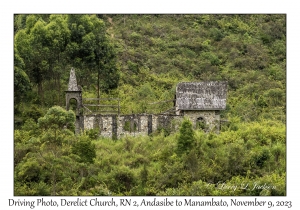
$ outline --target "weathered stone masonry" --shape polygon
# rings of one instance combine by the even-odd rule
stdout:
[[[131,136],[148,135],[157,130],[161,128],[167,128],[171,125],[170,129],[177,130],[181,120],[183,119],[183,116],[167,115],[150,115],[144,114],[140,115],[131,115],[84,115],[84,130],[94,129],[98,129],[101,136],[108,137],[112,137],[114,136],[118,138],[128,135]],[[116,127],[116,129],[113,128]]]
[[[121,115],[110,114],[106,115],[99,114],[83,115],[82,112],[83,107],[81,89],[77,84],[75,73],[75,71],[72,67],[70,74],[70,78],[68,88],[66,92],[66,109],[68,110],[70,105],[69,104],[71,99],[75,99],[77,103],[76,112],[75,133],[79,133],[84,130],[97,129],[102,137],[119,138],[128,135],[133,136],[144,135],[148,135],[160,129],[167,129],[171,131],[177,131],[184,117],[189,118],[192,122],[195,129],[202,129],[206,131],[213,131],[218,133],[220,129],[220,116],[219,111],[225,109],[226,105],[226,101],[227,83],[210,81],[206,82],[186,82],[178,84],[176,90],[176,101],[175,106],[176,114],[143,114]]]

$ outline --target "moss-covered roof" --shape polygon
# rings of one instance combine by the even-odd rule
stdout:
[[[203,82],[183,82],[178,84],[176,88],[176,105],[179,110],[222,110],[226,108],[227,83],[223,81],[207,81]]]

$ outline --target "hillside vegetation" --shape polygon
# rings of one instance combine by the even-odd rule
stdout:
[[[286,147],[286,16],[278,14],[266,15],[196,15],[192,14],[178,15],[167,14],[163,15],[23,15],[15,15],[14,58],[14,95],[15,195],[285,195]],[[202,81],[213,80],[228,81],[227,106],[220,116],[227,121],[219,135],[191,129],[186,123],[179,132],[172,133],[165,131],[142,137],[125,137],[116,141],[99,137],[96,130],[87,131],[81,135],[74,136],[73,126],[75,118],[74,113],[65,111],[65,96],[71,67],[75,68],[78,84],[82,86],[84,98],[100,98],[116,97],[120,98],[121,114],[140,113],[159,113],[171,108],[174,102],[149,104],[154,102],[174,99],[176,83],[184,81]],[[226,186],[249,184],[247,189],[232,190],[221,187]],[[187,141],[182,137],[187,131],[189,137]],[[189,141],[189,146],[182,148],[183,142]],[[255,185],[269,186],[253,189]]]

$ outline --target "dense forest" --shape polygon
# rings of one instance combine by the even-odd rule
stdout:
[[[121,14],[75,15],[20,14],[14,16],[14,195],[23,195],[191,195],[286,195],[286,15],[276,14],[235,15],[203,14],[125,15]],[[121,114],[159,113],[172,107],[174,103],[152,103],[156,101],[173,100],[177,83],[185,81],[228,81],[227,108],[221,112],[221,118],[227,122],[222,125],[220,134],[193,129],[189,120],[185,119],[177,132],[162,129],[149,136],[131,137],[127,136],[116,140],[100,137],[97,130],[86,131],[79,135],[74,134],[75,115],[73,111],[65,111],[65,91],[67,87],[71,67],[76,69],[77,82],[81,86],[83,97],[90,98],[120,98]]]

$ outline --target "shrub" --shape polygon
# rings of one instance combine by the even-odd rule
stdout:
[[[78,140],[72,147],[72,153],[78,155],[81,159],[80,163],[81,162],[88,163],[92,163],[94,162],[94,158],[96,158],[96,151],[95,146],[90,139],[86,136],[80,136]]]
[[[121,166],[117,168],[111,173],[111,179],[109,183],[106,183],[109,185],[109,189],[113,192],[119,194],[123,194],[129,193],[129,192],[135,185],[137,180],[135,175],[128,167],[124,166]]]

